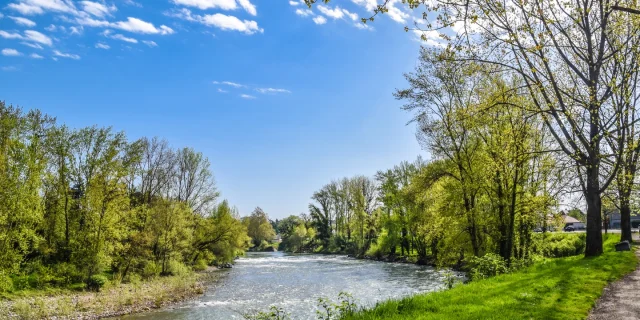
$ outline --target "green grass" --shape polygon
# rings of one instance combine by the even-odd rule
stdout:
[[[579,256],[544,260],[518,272],[457,286],[450,290],[414,296],[397,301],[389,301],[381,303],[371,310],[365,310],[347,318],[354,319],[487,319],[585,319],[607,284],[618,279],[634,270],[639,262],[633,252],[613,252],[613,246],[619,239],[619,235],[610,235],[605,242],[605,254],[595,258],[586,258]]]

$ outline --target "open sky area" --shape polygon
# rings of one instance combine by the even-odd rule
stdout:
[[[117,0],[113,1],[29,0],[1,0],[0,12],[0,99],[27,109],[39,109],[71,127],[111,126],[118,131],[125,131],[131,140],[145,136],[166,138],[173,147],[189,146],[204,153],[210,160],[221,194],[246,215],[259,205],[274,219],[306,211],[312,193],[333,179],[361,174],[370,175],[403,161],[426,155],[415,139],[415,127],[406,123],[412,118],[391,95],[395,89],[407,86],[402,74],[414,70],[420,45],[414,33],[404,31],[405,26],[412,26],[415,14],[398,1],[391,1],[391,11],[365,26],[358,19],[370,15],[376,0],[336,0],[309,9],[301,2],[285,0]]]

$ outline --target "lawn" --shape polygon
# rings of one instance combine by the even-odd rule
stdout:
[[[631,252],[614,252],[613,247],[620,235],[610,235],[605,242],[605,254],[595,258],[586,258],[579,256],[544,260],[518,272],[457,286],[450,290],[414,296],[397,301],[389,301],[378,304],[375,308],[363,311],[345,319],[511,319],[585,319],[589,312],[607,284],[620,278],[635,269],[638,263],[636,256]]]

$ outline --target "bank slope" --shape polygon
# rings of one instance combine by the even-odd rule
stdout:
[[[585,319],[606,285],[610,282],[617,280],[637,267],[638,261],[633,252],[613,252],[612,247],[616,237],[611,237],[605,244],[606,252],[597,258],[584,258],[580,256],[545,260],[518,272],[457,286],[450,290],[414,296],[396,301],[389,301],[378,304],[375,308],[363,311],[346,319],[356,319],[510,319]]]

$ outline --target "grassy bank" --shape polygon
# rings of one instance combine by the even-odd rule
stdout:
[[[95,319],[146,311],[191,298],[204,292],[205,285],[217,279],[221,273],[214,271],[181,276],[163,277],[144,282],[113,285],[104,288],[99,292],[82,292],[67,290],[31,290],[18,292],[0,300],[0,319],[43,319],[47,318],[64,319]]]
[[[584,319],[608,283],[616,280],[635,269],[638,263],[637,259],[633,252],[613,252],[613,245],[619,239],[619,235],[610,235],[605,242],[605,254],[595,258],[585,258],[578,256],[564,258],[546,259],[518,272],[457,286],[450,290],[415,296],[396,301],[389,301],[378,304],[375,308],[358,313],[346,319],[526,319]]]

